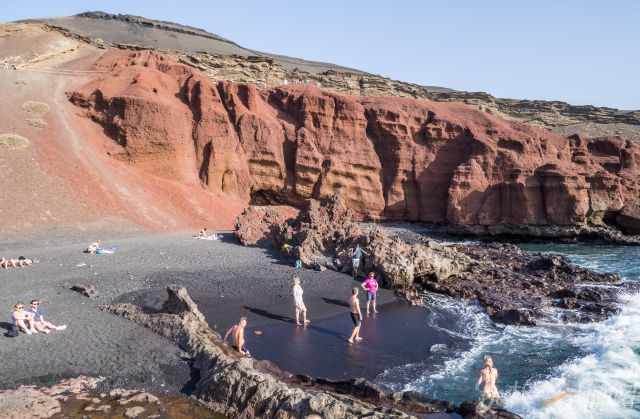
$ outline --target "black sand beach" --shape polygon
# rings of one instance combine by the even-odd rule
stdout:
[[[363,331],[366,343],[350,347],[345,340],[352,327],[344,304],[352,286],[359,285],[344,274],[304,270],[300,273],[312,324],[306,331],[290,323],[292,315],[291,278],[295,269],[263,249],[241,247],[228,234],[224,241],[197,241],[187,234],[136,236],[103,241],[106,247],[117,246],[114,255],[94,256],[83,254],[82,249],[95,237],[87,235],[86,241],[68,241],[61,244],[39,241],[32,247],[19,243],[1,245],[0,254],[8,256],[26,255],[39,261],[32,267],[0,271],[0,304],[6,311],[3,326],[7,326],[13,304],[37,298],[43,300],[46,316],[51,322],[69,324],[67,331],[43,335],[27,336],[23,334],[13,339],[1,336],[0,355],[4,361],[0,366],[0,386],[5,387],[34,383],[49,383],[61,378],[82,374],[105,376],[111,385],[134,386],[157,391],[180,391],[189,381],[189,364],[175,345],[137,325],[99,310],[97,305],[120,301],[129,301],[151,306],[162,304],[167,284],[186,286],[212,326],[222,333],[242,315],[248,315],[250,332],[260,328],[262,337],[249,332],[248,341],[255,357],[274,361],[292,372],[335,378],[350,376],[373,377],[387,366],[418,359],[434,344],[446,342],[448,338],[438,333],[428,333],[423,317],[425,310],[398,303],[391,292],[382,289],[379,298],[381,312],[378,317],[365,320]],[[100,295],[92,300],[68,289],[74,284],[94,285]]]

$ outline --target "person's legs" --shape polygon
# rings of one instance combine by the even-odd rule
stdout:
[[[25,321],[21,319],[17,319],[19,320],[16,320],[16,324],[17,328],[21,330],[25,333],[29,335],[32,334],[32,333],[25,323]]]
[[[37,331],[42,332],[46,334],[50,333],[50,330],[48,326],[43,322],[34,322],[34,327]]]
[[[306,307],[302,310],[303,318],[303,324],[305,325],[310,323],[310,320],[307,319],[307,312]]]
[[[299,320],[300,312],[300,310],[298,306],[296,306],[295,309],[295,320],[297,325],[299,325],[301,324]]]
[[[373,312],[375,313],[379,312],[377,310],[377,293],[372,293],[372,298]]]

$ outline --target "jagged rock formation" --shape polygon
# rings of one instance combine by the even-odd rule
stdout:
[[[567,139],[527,125],[509,122],[457,103],[436,103],[424,100],[343,96],[308,85],[293,85],[263,91],[252,85],[221,82],[215,84],[199,72],[155,53],[147,52],[108,52],[95,66],[108,74],[69,94],[70,100],[103,127],[104,133],[112,139],[110,155],[151,174],[190,184],[200,183],[207,189],[250,203],[299,205],[308,198],[326,198],[338,192],[360,218],[403,220],[443,223],[473,232],[518,232],[560,226],[568,236],[589,226],[619,226],[627,234],[638,234],[632,210],[639,197],[640,146],[620,138],[586,139],[576,135]]]
[[[397,237],[393,237],[378,228],[365,231],[354,220],[353,214],[337,196],[321,202],[313,201],[297,217],[280,224],[270,224],[269,220],[284,218],[284,214],[261,219],[265,225],[258,229],[252,218],[242,217],[238,221],[239,232],[245,231],[244,223],[248,223],[256,231],[264,231],[264,238],[258,241],[264,245],[271,241],[279,249],[285,242],[293,249],[289,252],[309,267],[321,266],[339,271],[352,272],[352,257],[358,244],[364,252],[361,272],[376,271],[383,286],[405,293],[415,288],[478,302],[492,319],[500,323],[534,325],[538,319],[555,320],[549,317],[549,309],[556,309],[566,321],[600,321],[617,311],[617,291],[626,287],[617,274],[602,274],[575,266],[562,257],[526,253],[511,244],[445,245],[435,240],[426,239],[422,242],[410,244]],[[604,284],[609,287],[597,287]]]
[[[500,409],[490,410],[478,415],[474,406],[470,409],[468,404],[457,406],[447,402],[426,399],[414,393],[386,393],[376,386],[363,380],[336,382],[293,376],[264,361],[240,357],[220,341],[220,336],[209,328],[203,316],[184,288],[169,287],[167,300],[160,312],[150,312],[130,304],[119,304],[103,307],[108,311],[139,323],[159,334],[176,342],[194,358],[194,367],[199,370],[200,376],[195,386],[194,395],[217,411],[231,417],[293,419],[315,414],[325,418],[408,418],[435,412],[459,412],[466,418],[518,418],[518,416]]]

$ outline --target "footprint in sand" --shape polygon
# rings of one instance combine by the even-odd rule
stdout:
[[[30,145],[30,141],[26,138],[17,134],[9,133],[5,134],[0,134],[0,149],[9,150],[18,150],[28,148]]]

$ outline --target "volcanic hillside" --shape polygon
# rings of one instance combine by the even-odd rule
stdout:
[[[403,84],[377,76],[320,63],[292,65],[296,60],[249,51],[217,36],[170,23],[92,14],[78,17],[0,26],[0,59],[3,112],[0,116],[0,142],[3,198],[0,207],[4,221],[0,234],[10,237],[32,230],[71,228],[82,231],[103,228],[174,230],[208,225],[214,228],[230,228],[238,214],[250,203],[300,205],[307,199],[340,194],[362,218],[435,222],[480,231],[497,226],[536,227],[610,225],[629,233],[638,233],[638,177],[640,149],[632,140],[633,135],[590,139],[583,134],[567,138],[544,129],[500,117],[503,113],[450,101],[463,93]],[[634,127],[634,115],[592,109],[590,124]],[[136,25],[155,34],[126,38],[110,37],[109,25]],[[172,35],[192,37],[216,47],[204,54],[182,49],[187,40]],[[166,39],[180,40],[160,51],[139,44]],[[421,98],[435,94],[450,95],[443,104]],[[384,98],[370,93],[388,93]]]

